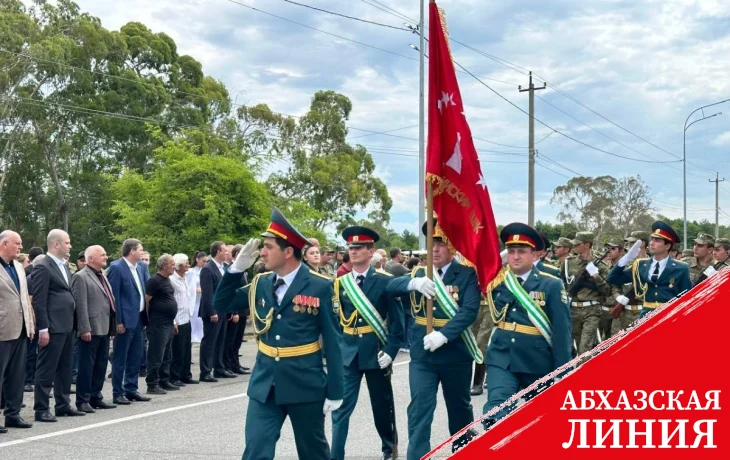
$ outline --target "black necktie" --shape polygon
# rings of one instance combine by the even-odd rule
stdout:
[[[441,268],[440,267],[438,270],[437,268],[437,272],[440,278],[441,276],[442,278],[443,272]]]
[[[274,283],[272,292],[274,299],[277,304],[277,306],[279,302],[278,299],[276,292],[278,288],[285,284],[283,278],[277,278],[276,282]]]
[[[651,276],[651,281],[654,283],[656,283],[658,279],[659,275],[659,262],[656,262],[655,269],[652,275]]]
[[[364,279],[365,279],[364,275],[358,275],[356,279],[356,280],[358,287],[362,288],[363,287]]]

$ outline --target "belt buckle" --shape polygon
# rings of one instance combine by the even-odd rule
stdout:
[[[359,335],[359,326],[358,328],[357,326],[353,328],[353,335]]]
[[[273,357],[279,357],[279,351],[278,347],[271,347],[272,351]]]
[[[516,321],[511,323],[507,323],[509,328],[508,330],[513,332],[516,331],[517,325]]]

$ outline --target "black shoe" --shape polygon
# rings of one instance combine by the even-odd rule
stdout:
[[[143,378],[147,376],[147,370],[145,367],[144,369],[140,369],[139,377],[141,377]]]
[[[34,392],[34,388],[32,384],[26,384],[23,391],[27,393],[31,393]]]
[[[215,372],[214,375],[215,378],[235,378],[238,376],[237,375],[233,373],[226,370],[219,372]]]
[[[184,384],[197,384],[201,383],[197,380],[193,379],[188,379],[180,381]]]
[[[10,416],[5,418],[5,427],[18,428],[32,428],[33,424],[25,421],[19,416]]]
[[[89,405],[95,409],[112,409],[118,407],[114,404],[110,404],[106,402],[103,400],[92,400]]]
[[[162,395],[167,394],[167,391],[158,385],[157,386],[151,387],[148,388],[146,393],[149,394],[158,395]]]
[[[392,453],[383,453],[382,460],[392,460],[393,456]]]
[[[128,400],[142,402],[151,401],[151,398],[144,396],[137,391],[137,392],[132,393],[128,393],[125,395]]]
[[[1,426],[0,427],[0,434],[3,434],[8,432],[8,431],[5,427]]]
[[[243,375],[247,375],[251,374],[251,371],[248,369],[241,366],[240,366],[232,371],[236,373],[236,374]]]
[[[471,396],[475,396],[482,395],[484,391],[483,386],[481,385],[476,385],[471,388],[470,394]]]
[[[180,389],[181,388],[169,382],[162,382],[157,386],[165,390],[172,391],[179,391]]]
[[[85,416],[86,414],[87,413],[71,408],[73,407],[68,407],[60,410],[56,410],[55,413],[56,417],[65,416],[73,417],[78,416]]]
[[[41,411],[43,412],[36,412],[35,415],[35,420],[41,422],[57,422],[57,419],[50,412],[46,411]]]
[[[179,380],[174,380],[176,381],[170,381],[170,384],[178,387],[182,387],[186,386],[186,384]]]
[[[123,395],[120,396],[116,397],[113,398],[113,403],[117,405],[130,405],[131,403],[132,402]]]
[[[97,412],[88,404],[90,403],[83,403],[81,404],[77,404],[77,410],[86,413],[93,413]]]
[[[202,376],[200,379],[201,382],[206,382],[213,383],[218,382],[218,379],[208,375],[206,376]]]

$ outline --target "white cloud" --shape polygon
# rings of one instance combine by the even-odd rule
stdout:
[[[712,145],[719,146],[725,146],[730,145],[730,131],[727,131],[719,135],[712,141]]]

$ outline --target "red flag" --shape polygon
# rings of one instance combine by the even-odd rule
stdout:
[[[482,292],[502,268],[498,235],[486,182],[481,170],[477,154],[466,118],[453,63],[436,3],[430,3],[429,18],[429,70],[428,129],[426,182],[432,182],[434,198],[434,211],[438,218],[438,225],[458,252],[476,267]]]

